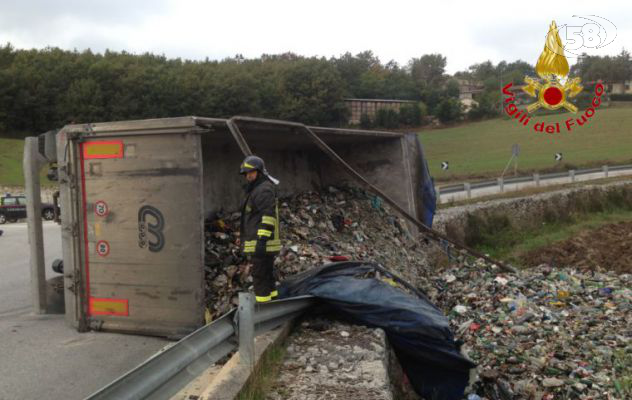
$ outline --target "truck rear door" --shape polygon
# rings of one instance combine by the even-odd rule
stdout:
[[[176,337],[185,335],[203,324],[203,265],[202,165],[199,133],[165,133],[156,135],[128,134],[83,138],[77,145],[80,193],[79,219],[82,277],[84,284],[76,296],[84,317],[91,328]]]

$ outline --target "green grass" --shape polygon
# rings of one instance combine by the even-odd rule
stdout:
[[[244,389],[242,389],[237,398],[239,400],[265,400],[268,392],[276,380],[279,371],[279,367],[283,361],[286,353],[286,349],[280,345],[274,344],[267,349],[259,363],[251,375]]]
[[[22,169],[22,161],[24,141],[19,139],[10,139],[0,138],[0,185],[15,186],[23,186],[24,183]]]
[[[22,163],[24,144],[24,140],[18,139],[0,138],[0,186],[24,186],[24,181]],[[49,186],[53,184],[46,177],[47,168],[45,166],[40,173],[40,182],[42,186]]]
[[[544,171],[559,168],[600,165],[606,163],[632,163],[632,106],[619,106],[601,109],[582,127],[576,127],[570,132],[565,132],[564,123],[566,119],[580,115],[567,113],[551,115],[536,115],[531,118],[531,123],[528,128],[511,119],[502,118],[467,124],[450,128],[422,131],[419,136],[433,176],[440,181],[483,178],[493,176],[500,176],[511,156],[512,144],[519,144],[521,149],[518,162],[519,172],[528,173],[537,170]],[[535,132],[532,125],[537,121],[551,123],[560,122],[561,133],[551,134]],[[560,165],[553,159],[556,152],[563,153],[563,163],[569,166]],[[442,161],[449,161],[450,169],[444,172],[440,166]],[[514,171],[510,167],[509,174]]]
[[[515,229],[505,224],[494,236],[494,246],[487,244],[476,246],[477,250],[488,254],[494,258],[503,259],[520,266],[521,254],[540,248],[548,246],[554,243],[568,239],[583,231],[595,229],[608,224],[632,220],[632,210],[618,209],[616,210],[586,214],[567,222],[543,223],[539,229]],[[499,225],[495,220],[495,225]]]

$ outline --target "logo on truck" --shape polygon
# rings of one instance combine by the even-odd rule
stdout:
[[[146,247],[152,252],[157,252],[161,251],[165,244],[165,240],[163,232],[164,226],[164,218],[161,212],[156,208],[149,205],[145,205],[139,209],[138,216],[139,241],[138,243],[140,248],[144,248]]]

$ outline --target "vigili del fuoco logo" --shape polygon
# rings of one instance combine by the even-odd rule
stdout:
[[[502,93],[506,96],[504,101],[505,105],[504,110],[509,116],[525,126],[533,126],[534,131],[552,134],[561,132],[560,123],[531,122],[531,118],[538,109],[543,108],[550,110],[564,109],[576,115],[579,110],[572,100],[583,90],[580,77],[568,78],[569,67],[555,21],[553,21],[549,28],[544,48],[537,62],[535,70],[540,79],[526,76],[524,85],[520,89],[535,100],[523,109],[519,109],[515,102],[517,97],[512,90],[513,82],[503,86]],[[601,97],[604,93],[604,85],[600,82],[595,85],[593,98],[590,106],[578,115],[567,119],[564,123],[562,128],[570,132],[576,127],[585,126],[594,115],[601,104]]]

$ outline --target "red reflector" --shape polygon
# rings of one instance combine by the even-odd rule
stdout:
[[[129,307],[127,299],[120,299],[98,298],[90,298],[89,305],[89,309],[90,315],[104,315],[125,316],[129,316]]]
[[[91,141],[83,144],[83,153],[84,159],[100,159],[123,158],[123,141]]]

